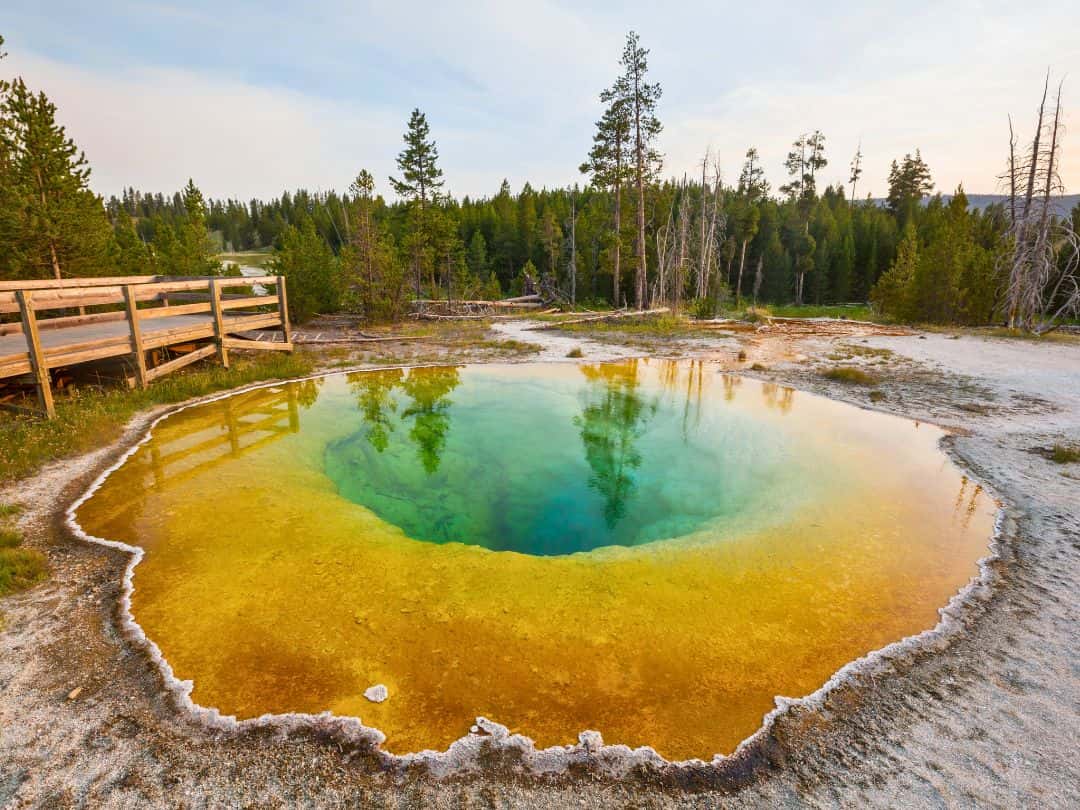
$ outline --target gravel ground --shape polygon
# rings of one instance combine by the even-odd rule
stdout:
[[[0,805],[16,807],[235,807],[254,806],[487,807],[847,806],[1064,807],[1080,803],[1078,610],[1080,600],[1080,465],[1055,465],[1034,451],[1060,441],[1080,441],[1080,345],[940,335],[881,337],[855,329],[843,336],[740,335],[678,342],[679,353],[725,359],[731,368],[769,365],[749,374],[956,429],[945,449],[1005,503],[997,559],[986,572],[987,584],[952,606],[945,631],[873,658],[809,703],[790,706],[735,757],[716,767],[674,768],[583,744],[563,773],[538,777],[519,748],[494,736],[473,738],[455,768],[436,778],[425,764],[393,761],[370,748],[347,724],[327,718],[274,725],[195,722],[165,689],[158,668],[125,632],[118,607],[127,554],[80,542],[62,521],[66,506],[145,429],[155,412],[136,418],[119,444],[52,467],[0,495],[28,506],[21,519],[28,541],[48,552],[54,575],[46,585],[2,602],[8,628],[0,636]],[[543,359],[558,359],[579,345],[588,359],[645,354],[640,335],[630,347],[520,325],[501,322],[498,335],[541,344]],[[864,366],[880,379],[873,388],[830,383],[818,372],[836,363]],[[653,350],[668,355],[675,343],[656,339]],[[733,358],[736,345],[748,352],[745,363]]]

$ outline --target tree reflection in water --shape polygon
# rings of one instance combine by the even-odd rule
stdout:
[[[628,503],[636,488],[634,473],[641,465],[642,457],[635,443],[643,435],[648,419],[656,412],[656,400],[647,401],[639,393],[639,360],[631,360],[619,363],[580,366],[589,384],[584,396],[582,413],[573,420],[579,429],[587,463],[592,471],[588,484],[604,497],[604,516],[607,527],[611,530],[626,513]]]
[[[394,421],[390,415],[397,412],[397,402],[393,396],[393,390],[400,385],[404,377],[404,369],[388,369],[388,370],[364,372],[349,374],[347,378],[350,389],[356,396],[358,406],[367,427],[366,438],[373,448],[381,454],[388,447],[390,435],[394,429]]]
[[[359,409],[367,426],[366,439],[375,450],[381,453],[387,449],[396,422],[411,420],[412,425],[408,435],[416,446],[419,459],[426,473],[430,475],[438,470],[450,425],[449,409],[452,403],[448,396],[460,383],[458,367],[411,368],[406,376],[404,370],[397,369],[349,374],[348,381],[351,389],[356,396]],[[400,389],[410,400],[397,421],[398,400],[393,396],[395,389]]]

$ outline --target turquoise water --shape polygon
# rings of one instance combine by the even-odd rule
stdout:
[[[784,434],[762,420],[732,408],[701,407],[701,399],[665,389],[662,376],[637,361],[540,373],[478,367],[399,370],[351,375],[349,382],[364,420],[361,428],[328,444],[324,468],[343,496],[368,508],[415,539],[439,543],[458,542],[534,555],[563,555],[611,545],[629,546],[685,535],[718,521],[734,525],[774,507],[778,479],[791,479],[795,470]],[[696,369],[716,386],[720,377],[712,366]]]

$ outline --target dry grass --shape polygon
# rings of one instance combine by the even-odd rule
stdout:
[[[6,522],[19,510],[16,505],[0,504],[0,597],[33,586],[47,577],[47,566],[45,557],[40,551],[21,547],[22,538],[20,533]],[[0,629],[3,624],[3,618],[0,614]]]
[[[1076,463],[1080,462],[1080,445],[1071,445],[1055,444],[1050,448],[1049,459],[1055,463],[1062,464]]]
[[[873,386],[879,384],[879,378],[861,369],[851,366],[836,366],[819,372],[822,377],[834,381],[852,385]]]

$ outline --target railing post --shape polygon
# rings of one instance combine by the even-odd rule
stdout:
[[[229,369],[228,349],[225,344],[225,336],[219,279],[209,279],[211,304],[214,319],[215,335],[218,346],[218,355],[224,368]]]
[[[291,339],[290,331],[291,332],[288,312],[287,307],[287,298],[285,282],[285,277],[279,274],[276,278],[279,312],[281,320],[281,325],[283,337],[285,343],[290,343]]]
[[[125,285],[123,289],[127,313],[127,317],[131,334],[131,341],[135,363],[136,376],[139,387],[145,389],[148,385],[146,362],[134,288],[130,285]]]
[[[19,305],[24,334],[28,347],[32,370],[37,386],[39,403],[47,418],[51,419],[55,417],[55,409],[51,389],[50,376],[42,348],[35,314],[32,303],[32,292],[25,290],[18,290],[16,294]]]

